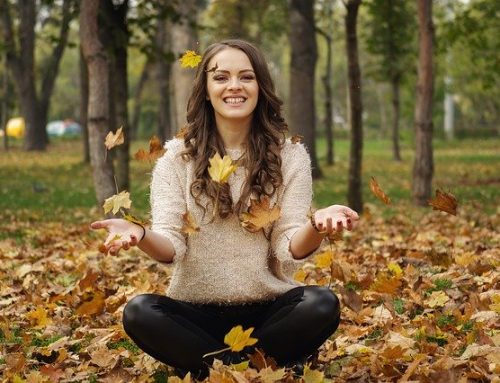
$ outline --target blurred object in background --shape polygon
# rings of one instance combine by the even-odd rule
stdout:
[[[13,118],[9,119],[6,125],[6,132],[9,137],[20,138],[24,137],[25,131],[25,122],[23,118],[21,117],[15,117],[17,118]],[[1,135],[2,137],[3,135],[3,130]]]
[[[49,122],[46,127],[47,132],[49,136],[56,136],[63,137],[61,136],[69,137],[73,137],[80,136],[82,132],[81,125],[74,121],[70,119],[64,120],[58,120]]]

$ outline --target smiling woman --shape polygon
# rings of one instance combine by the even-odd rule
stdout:
[[[288,128],[281,114],[282,101],[276,96],[265,58],[256,47],[242,40],[227,40],[208,47],[198,68],[187,112],[187,122],[183,136],[166,142],[166,154],[159,159],[153,172],[151,187],[152,226],[149,230],[126,220],[115,219],[92,223],[93,229],[106,228],[110,234],[104,246],[111,254],[135,245],[157,260],[175,264],[167,295],[148,294],[136,296],[125,307],[123,317],[124,329],[140,348],[155,358],[184,372],[190,371],[198,378],[206,377],[215,354],[226,363],[235,363],[257,347],[276,360],[278,364],[299,370],[303,363],[336,329],[340,320],[339,300],[328,288],[298,285],[292,277],[295,268],[318,248],[325,236],[344,229],[351,230],[358,214],[346,206],[335,205],[319,210],[308,219],[312,198],[312,183],[310,159],[305,147],[284,137]],[[225,349],[224,337],[235,326],[254,329],[252,336],[258,340],[240,352],[217,352]],[[187,219],[191,229],[185,229]]]

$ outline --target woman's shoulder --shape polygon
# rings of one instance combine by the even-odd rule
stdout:
[[[310,159],[309,154],[305,146],[302,142],[298,142],[291,138],[286,138],[285,142],[284,142],[281,150],[281,154],[283,162],[287,161],[298,162]]]

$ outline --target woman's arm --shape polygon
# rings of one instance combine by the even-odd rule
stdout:
[[[91,229],[106,229],[109,233],[104,245],[103,251],[112,255],[116,255],[121,249],[127,250],[134,246],[138,247],[152,258],[162,262],[172,263],[175,253],[175,249],[170,240],[164,236],[149,229],[123,219],[107,219],[107,220],[92,222]]]

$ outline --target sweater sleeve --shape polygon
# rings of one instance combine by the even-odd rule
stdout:
[[[179,167],[183,160],[175,155],[175,150],[170,150],[172,145],[166,144],[167,150],[164,156],[158,160],[153,170],[150,193],[150,197],[152,221],[151,230],[160,234],[169,239],[175,249],[175,253],[173,261],[175,263],[184,257],[187,247],[185,238],[181,231],[183,225],[182,216],[186,211],[186,207],[185,192],[182,187],[181,178],[179,175]]]
[[[283,165],[283,177],[284,181],[282,198],[280,204],[281,216],[274,226],[271,235],[271,248],[279,264],[281,270],[289,278],[298,265],[302,264],[305,259],[296,260],[293,256],[290,250],[290,243],[291,239],[297,230],[301,228],[308,220],[308,215],[312,200],[312,185],[311,162],[309,155],[305,148],[302,144],[292,144],[287,142],[286,152],[282,155]]]

